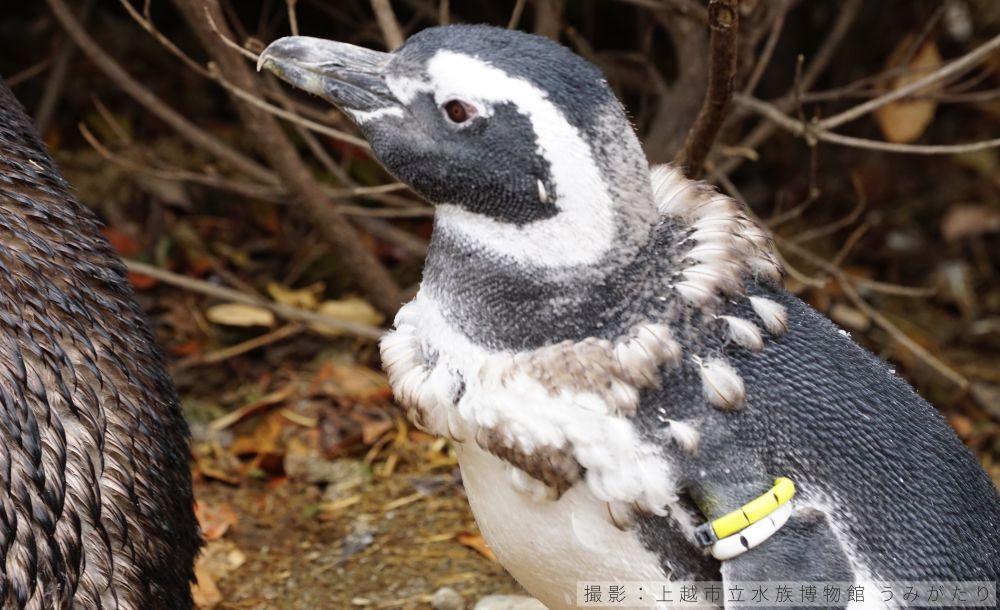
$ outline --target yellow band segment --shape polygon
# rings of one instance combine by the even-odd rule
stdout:
[[[713,530],[719,539],[727,537],[740,531],[766,517],[788,501],[795,493],[794,483],[786,477],[779,477],[769,491],[739,508],[715,520],[711,524]]]

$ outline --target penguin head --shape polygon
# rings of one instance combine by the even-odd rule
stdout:
[[[485,26],[452,26],[427,29],[413,36],[398,51],[384,53],[342,43],[307,37],[286,37],[273,42],[260,56],[258,68],[266,68],[291,84],[319,96],[343,109],[357,124],[386,169],[438,208],[438,226],[445,225],[488,247],[529,260],[547,254],[537,241],[559,242],[562,253],[550,264],[595,262],[607,251],[630,218],[653,222],[648,164],[622,107],[598,69],[559,44],[535,35]],[[565,255],[568,247],[577,255]]]

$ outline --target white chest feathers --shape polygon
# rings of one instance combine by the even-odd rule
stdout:
[[[578,585],[589,582],[663,582],[667,580],[656,555],[643,546],[635,529],[621,530],[609,522],[606,505],[596,500],[584,486],[575,486],[556,500],[536,500],[505,485],[496,484],[505,476],[507,464],[472,444],[460,445],[459,456],[466,491],[478,524],[487,542],[500,561],[521,584],[551,610],[578,609]]]
[[[650,326],[644,334],[615,343],[600,341],[556,345],[527,353],[489,352],[474,344],[447,324],[434,302],[421,294],[398,313],[395,330],[382,340],[382,359],[397,398],[409,411],[410,418],[426,430],[480,448],[501,458],[511,466],[506,477],[516,489],[539,499],[556,496],[581,483],[596,500],[610,505],[610,513],[626,523],[632,507],[662,516],[676,499],[669,465],[662,455],[661,444],[643,441],[629,416],[637,406],[640,384],[653,383],[658,365],[677,357],[677,350],[665,327]],[[579,375],[563,365],[569,362],[598,362],[600,366],[580,365]],[[665,426],[663,441],[668,439],[674,426]],[[656,362],[642,364],[639,354]]]

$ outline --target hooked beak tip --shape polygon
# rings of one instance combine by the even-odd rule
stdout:
[[[307,37],[290,36],[278,39],[269,44],[257,58],[257,70],[269,70],[279,78],[304,91],[318,96],[349,111],[371,112],[399,104],[385,83],[385,70],[391,58],[390,54],[339,42]]]

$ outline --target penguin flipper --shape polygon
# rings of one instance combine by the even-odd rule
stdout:
[[[855,576],[847,553],[835,535],[825,513],[812,508],[798,508],[780,530],[758,546],[734,558],[723,562],[721,572],[726,590],[734,583],[766,583],[772,581],[803,583],[820,583],[825,582],[854,584]],[[847,603],[847,591],[841,591],[839,602],[833,603],[832,607],[844,607]],[[797,586],[790,590],[791,600],[800,600],[802,593]],[[821,585],[815,599],[821,600],[823,593]],[[771,586],[771,600],[775,600],[776,588]]]

